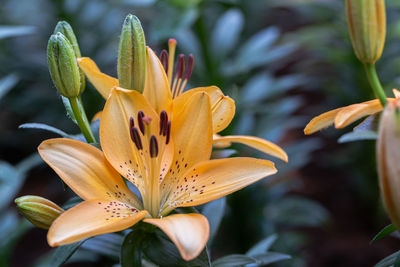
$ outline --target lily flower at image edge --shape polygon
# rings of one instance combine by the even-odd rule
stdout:
[[[305,135],[309,135],[321,130],[334,124],[335,128],[339,129],[343,128],[364,117],[376,114],[384,110],[378,98],[377,99],[364,102],[350,105],[345,107],[338,108],[324,113],[318,116],[313,118],[307,125],[304,130]],[[400,99],[400,93],[397,89],[393,89],[393,93],[396,98],[387,98],[388,101],[391,102],[396,99]]]
[[[174,74],[174,58],[176,43],[175,39],[170,39],[169,44],[169,56],[165,50],[161,53],[160,60],[149,46],[146,49],[146,75],[143,95],[152,106],[156,112],[164,110],[170,114],[172,122],[177,114],[181,112],[190,97],[199,92],[204,92],[210,97],[212,113],[212,128],[214,135],[214,143],[215,147],[223,148],[231,145],[231,143],[240,143],[246,145],[287,162],[288,158],[284,150],[277,145],[271,142],[258,137],[237,135],[231,136],[221,136],[216,134],[223,130],[229,125],[233,118],[235,113],[235,102],[229,97],[224,95],[217,86],[200,87],[183,91],[191,75],[193,68],[193,58],[190,54],[187,65],[183,54],[179,55]],[[119,87],[119,80],[102,73],[93,60],[87,57],[78,58],[78,64],[89,80],[102,96],[107,99],[113,87]],[[94,117],[101,118],[101,112]]]
[[[208,94],[201,91],[192,94],[179,114],[174,114],[174,121],[170,120],[171,114],[164,110],[156,111],[145,97],[136,91],[114,87],[105,105],[100,124],[100,141],[103,152],[92,145],[76,140],[60,138],[46,140],[38,148],[40,155],[70,188],[84,201],[62,213],[52,224],[47,235],[48,243],[52,246],[64,245],[97,235],[125,230],[140,221],[157,226],[166,234],[177,247],[183,259],[190,260],[198,256],[205,246],[209,236],[209,222],[203,215],[195,213],[185,214],[170,214],[175,208],[199,205],[216,199],[236,191],[265,177],[277,173],[272,161],[243,157],[210,160],[213,138],[212,102]],[[141,195],[141,200],[129,190],[121,175],[137,187]]]

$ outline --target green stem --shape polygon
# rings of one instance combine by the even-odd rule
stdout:
[[[383,89],[376,71],[375,64],[367,63],[365,65],[364,63],[365,70],[367,74],[368,78],[370,84],[373,89],[376,96],[380,101],[383,107],[385,106],[387,101],[387,97]]]
[[[84,109],[78,97],[72,97],[74,98],[69,98],[69,101],[76,120],[80,129],[88,143],[97,143],[92,131],[90,127],[90,124],[88,120]]]

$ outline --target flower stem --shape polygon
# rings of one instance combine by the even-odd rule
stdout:
[[[90,127],[90,124],[88,120],[84,109],[80,101],[79,97],[72,97],[74,98],[69,98],[69,100],[72,110],[74,114],[79,127],[85,138],[88,143],[96,143],[96,140]]]
[[[387,101],[386,99],[387,97],[383,89],[376,71],[375,64],[367,63],[365,65],[364,63],[365,70],[370,84],[373,89],[376,96],[380,101],[383,107],[385,106]]]

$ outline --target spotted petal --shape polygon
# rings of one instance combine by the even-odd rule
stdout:
[[[101,72],[94,61],[87,57],[78,58],[78,64],[81,69],[89,80],[100,94],[106,99],[110,96],[111,90],[114,86],[119,86],[118,79],[112,77]]]
[[[172,102],[172,98],[167,77],[164,69],[160,61],[151,48],[147,47],[146,58],[147,62],[145,86],[144,89],[143,94],[158,114],[163,110],[164,110],[170,113],[171,109]]]
[[[265,177],[277,173],[273,163],[267,160],[256,159],[254,158],[239,157],[233,158],[220,159],[202,162],[195,165],[187,172],[183,175],[181,180],[173,189],[168,200],[164,205],[162,214],[166,214],[175,207],[196,206],[219,198],[236,191]]]
[[[183,259],[187,260],[191,260],[197,257],[205,247],[206,244],[209,237],[209,224],[207,218],[200,214],[192,213],[194,214],[175,214],[159,219],[145,219],[144,222],[152,224],[160,228],[171,240],[177,247]]]
[[[59,216],[53,223],[50,228],[47,236],[48,242],[50,246],[57,246],[72,243],[90,237],[103,234],[120,231],[128,228],[140,221],[147,213],[147,211],[139,211],[133,207],[122,202],[99,199],[87,200],[69,209]]]
[[[231,136],[224,136],[214,135],[213,141],[214,145],[218,145],[221,142],[223,146],[230,145],[230,142],[243,144],[249,146],[262,152],[271,155],[280,159],[286,162],[288,161],[288,157],[285,151],[277,145],[269,141],[265,140],[261,138],[250,136],[241,136],[237,135]]]
[[[43,159],[78,196],[85,200],[88,200],[97,198],[113,200],[115,199],[129,203],[138,208],[141,207],[140,201],[126,186],[118,172],[115,171],[105,158],[102,152],[93,146],[83,142],[71,139],[60,138],[45,140],[38,148],[40,154]]]
[[[357,104],[355,104],[342,108],[337,114],[334,121],[335,123],[335,127],[339,129],[347,126],[363,117],[375,114],[383,110],[380,100],[376,99],[374,100],[373,100]]]
[[[183,107],[192,96],[193,95],[199,92],[205,92],[209,95],[212,110],[213,130],[214,134],[223,130],[229,125],[233,118],[235,113],[235,104],[233,100],[229,97],[224,95],[218,87],[214,86],[210,86],[208,87],[200,87],[191,89],[176,98],[173,103],[174,107],[174,114],[177,114],[182,111]]]
[[[139,190],[143,193],[146,174],[146,170],[149,166],[148,160],[149,148],[149,140],[140,133],[143,149],[139,150],[131,139],[130,134],[130,117],[134,117],[134,124],[138,126],[137,115],[139,111],[143,111],[145,115],[152,118],[151,124],[151,128],[157,131],[159,124],[159,118],[144,96],[133,90],[127,90],[120,88],[114,88],[105,106],[101,116],[100,129],[100,135],[101,143],[105,156],[112,166],[123,176],[137,186]]]

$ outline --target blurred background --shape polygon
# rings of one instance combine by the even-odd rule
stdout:
[[[78,38],[82,55],[92,57],[105,73],[116,76],[119,34],[123,20],[128,13],[135,14],[141,19],[148,44],[158,53],[167,46],[167,38],[176,38],[178,42],[178,53],[192,53],[196,61],[190,87],[216,85],[236,101],[237,111],[234,121],[224,134],[243,134],[259,136],[277,143],[288,152],[289,164],[275,161],[279,170],[278,174],[227,197],[221,226],[209,248],[213,260],[228,254],[244,253],[257,242],[271,235],[276,239],[270,250],[291,255],[292,259],[277,263],[270,266],[370,266],[399,249],[400,241],[395,237],[387,237],[370,245],[372,237],[389,223],[382,206],[379,196],[375,163],[375,140],[339,144],[338,138],[352,129],[336,130],[331,128],[310,136],[304,136],[302,129],[312,117],[334,108],[371,99],[373,95],[360,64],[353,53],[348,35],[343,1],[331,0],[121,0],[98,1],[70,0],[1,0],[0,11],[0,266],[42,266],[51,251],[46,242],[46,231],[33,227],[17,213],[12,199],[22,195],[33,194],[45,197],[61,205],[73,195],[69,190],[65,191],[60,179],[38,156],[36,150],[41,141],[58,135],[37,129],[17,129],[20,124],[33,122],[44,123],[74,134],[80,131],[67,117],[60,97],[52,84],[47,68],[46,53],[47,41],[58,21],[65,20],[71,24]],[[387,0],[388,34],[383,57],[376,65],[387,93],[400,82],[400,3],[395,0]],[[74,255],[66,266],[110,266],[117,261],[110,251],[97,251],[88,245]],[[83,98],[89,118],[103,108],[104,101],[89,83]],[[237,145],[231,152],[240,155],[266,156]]]

